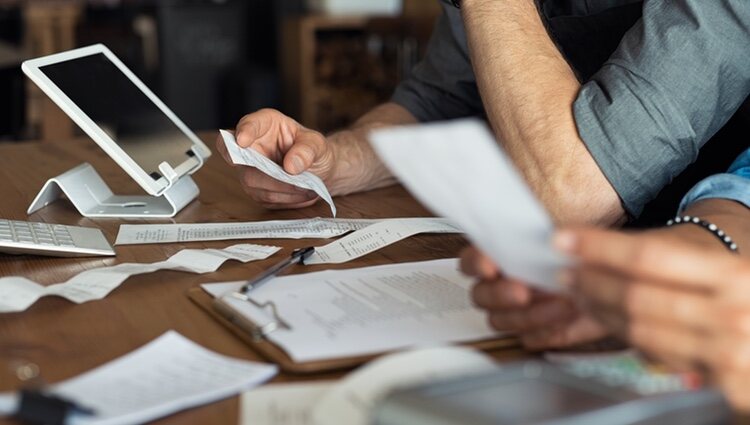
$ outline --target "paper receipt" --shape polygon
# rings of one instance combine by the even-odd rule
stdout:
[[[12,276],[0,278],[0,313],[17,312],[24,311],[43,296],[59,296],[78,304],[90,301],[102,299],[132,275],[151,273],[160,270],[173,270],[199,274],[214,272],[227,260],[246,262],[266,259],[282,248],[281,247],[247,244],[240,244],[221,249],[186,249],[178,252],[166,260],[154,263],[123,263],[109,267],[86,270],[64,282],[44,286],[25,278]]]
[[[324,183],[319,177],[312,173],[306,171],[298,175],[292,175],[288,173],[278,164],[251,148],[243,148],[237,145],[234,135],[228,131],[219,130],[228,152],[234,164],[249,166],[257,169],[269,176],[275,179],[288,184],[313,191],[329,204],[334,218],[336,215],[336,207],[328,190]]]

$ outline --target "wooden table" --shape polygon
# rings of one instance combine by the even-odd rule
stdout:
[[[279,253],[267,260],[245,264],[230,261],[214,273],[199,275],[169,271],[132,277],[103,300],[77,305],[60,298],[48,297],[40,300],[25,312],[0,315],[0,391],[16,390],[21,384],[12,372],[12,365],[19,361],[33,362],[39,366],[43,378],[51,383],[72,377],[129,352],[171,329],[216,352],[249,360],[262,360],[256,354],[187,298],[186,291],[204,282],[237,280],[250,277],[279,259]],[[85,161],[90,162],[118,194],[139,194],[143,191],[90,140],[73,140],[55,144],[27,143],[0,145],[0,217],[5,218],[97,227],[102,229],[110,241],[114,241],[122,220],[82,218],[68,201],[57,202],[28,217],[24,212],[47,178],[57,175]],[[128,220],[141,223],[190,222],[218,222],[305,218],[329,215],[328,205],[323,202],[302,210],[267,211],[251,202],[241,189],[234,171],[215,154],[194,177],[201,190],[200,198],[189,205],[172,220]],[[184,248],[223,248],[238,241],[219,241],[202,243],[122,246],[116,248],[117,257],[101,259],[64,259],[27,256],[0,256],[0,276],[23,276],[44,284],[61,282],[84,270],[126,262],[153,262],[162,260]],[[340,217],[368,218],[430,215],[404,190],[398,186],[335,199]],[[455,256],[466,243],[462,237],[455,235],[423,235],[408,239],[337,268],[345,268]],[[179,413],[158,422],[166,424],[237,423],[238,397]],[[310,240],[253,240],[252,243],[282,246],[285,250],[310,245]],[[325,374],[301,377],[280,374],[274,381],[336,378],[341,374]],[[517,358],[524,355],[520,350],[505,350],[493,354],[502,359]],[[208,134],[203,136],[210,146],[214,145],[214,135]],[[329,241],[317,239],[312,244],[322,245]],[[0,424],[16,423],[5,419]],[[333,266],[315,266],[315,270]]]

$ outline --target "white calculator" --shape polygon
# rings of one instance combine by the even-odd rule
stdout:
[[[114,256],[115,252],[103,234],[99,229],[92,228],[35,222],[19,221],[0,219],[0,253],[13,254],[28,254],[65,257],[106,256]]]

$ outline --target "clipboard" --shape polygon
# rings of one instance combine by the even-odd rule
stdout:
[[[292,374],[309,374],[347,370],[352,369],[383,355],[388,352],[379,353],[363,356],[356,356],[317,361],[301,362],[294,362],[286,352],[271,341],[267,339],[268,331],[257,326],[245,318],[238,315],[233,316],[238,322],[229,319],[215,309],[213,297],[198,286],[188,290],[187,295],[192,301],[239,338],[265,359],[278,365],[282,371]],[[460,344],[484,351],[515,348],[520,347],[520,342],[516,336],[501,336],[503,337]]]

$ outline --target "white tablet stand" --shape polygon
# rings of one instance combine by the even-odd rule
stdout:
[[[84,217],[134,218],[139,217],[162,218],[172,217],[190,202],[198,196],[199,190],[196,184],[188,174],[178,178],[172,169],[164,162],[159,168],[162,174],[169,182],[168,188],[159,196],[125,196],[115,195],[92,166],[88,163],[84,163],[62,174],[47,181],[26,212],[31,214],[57,200],[64,194]]]

